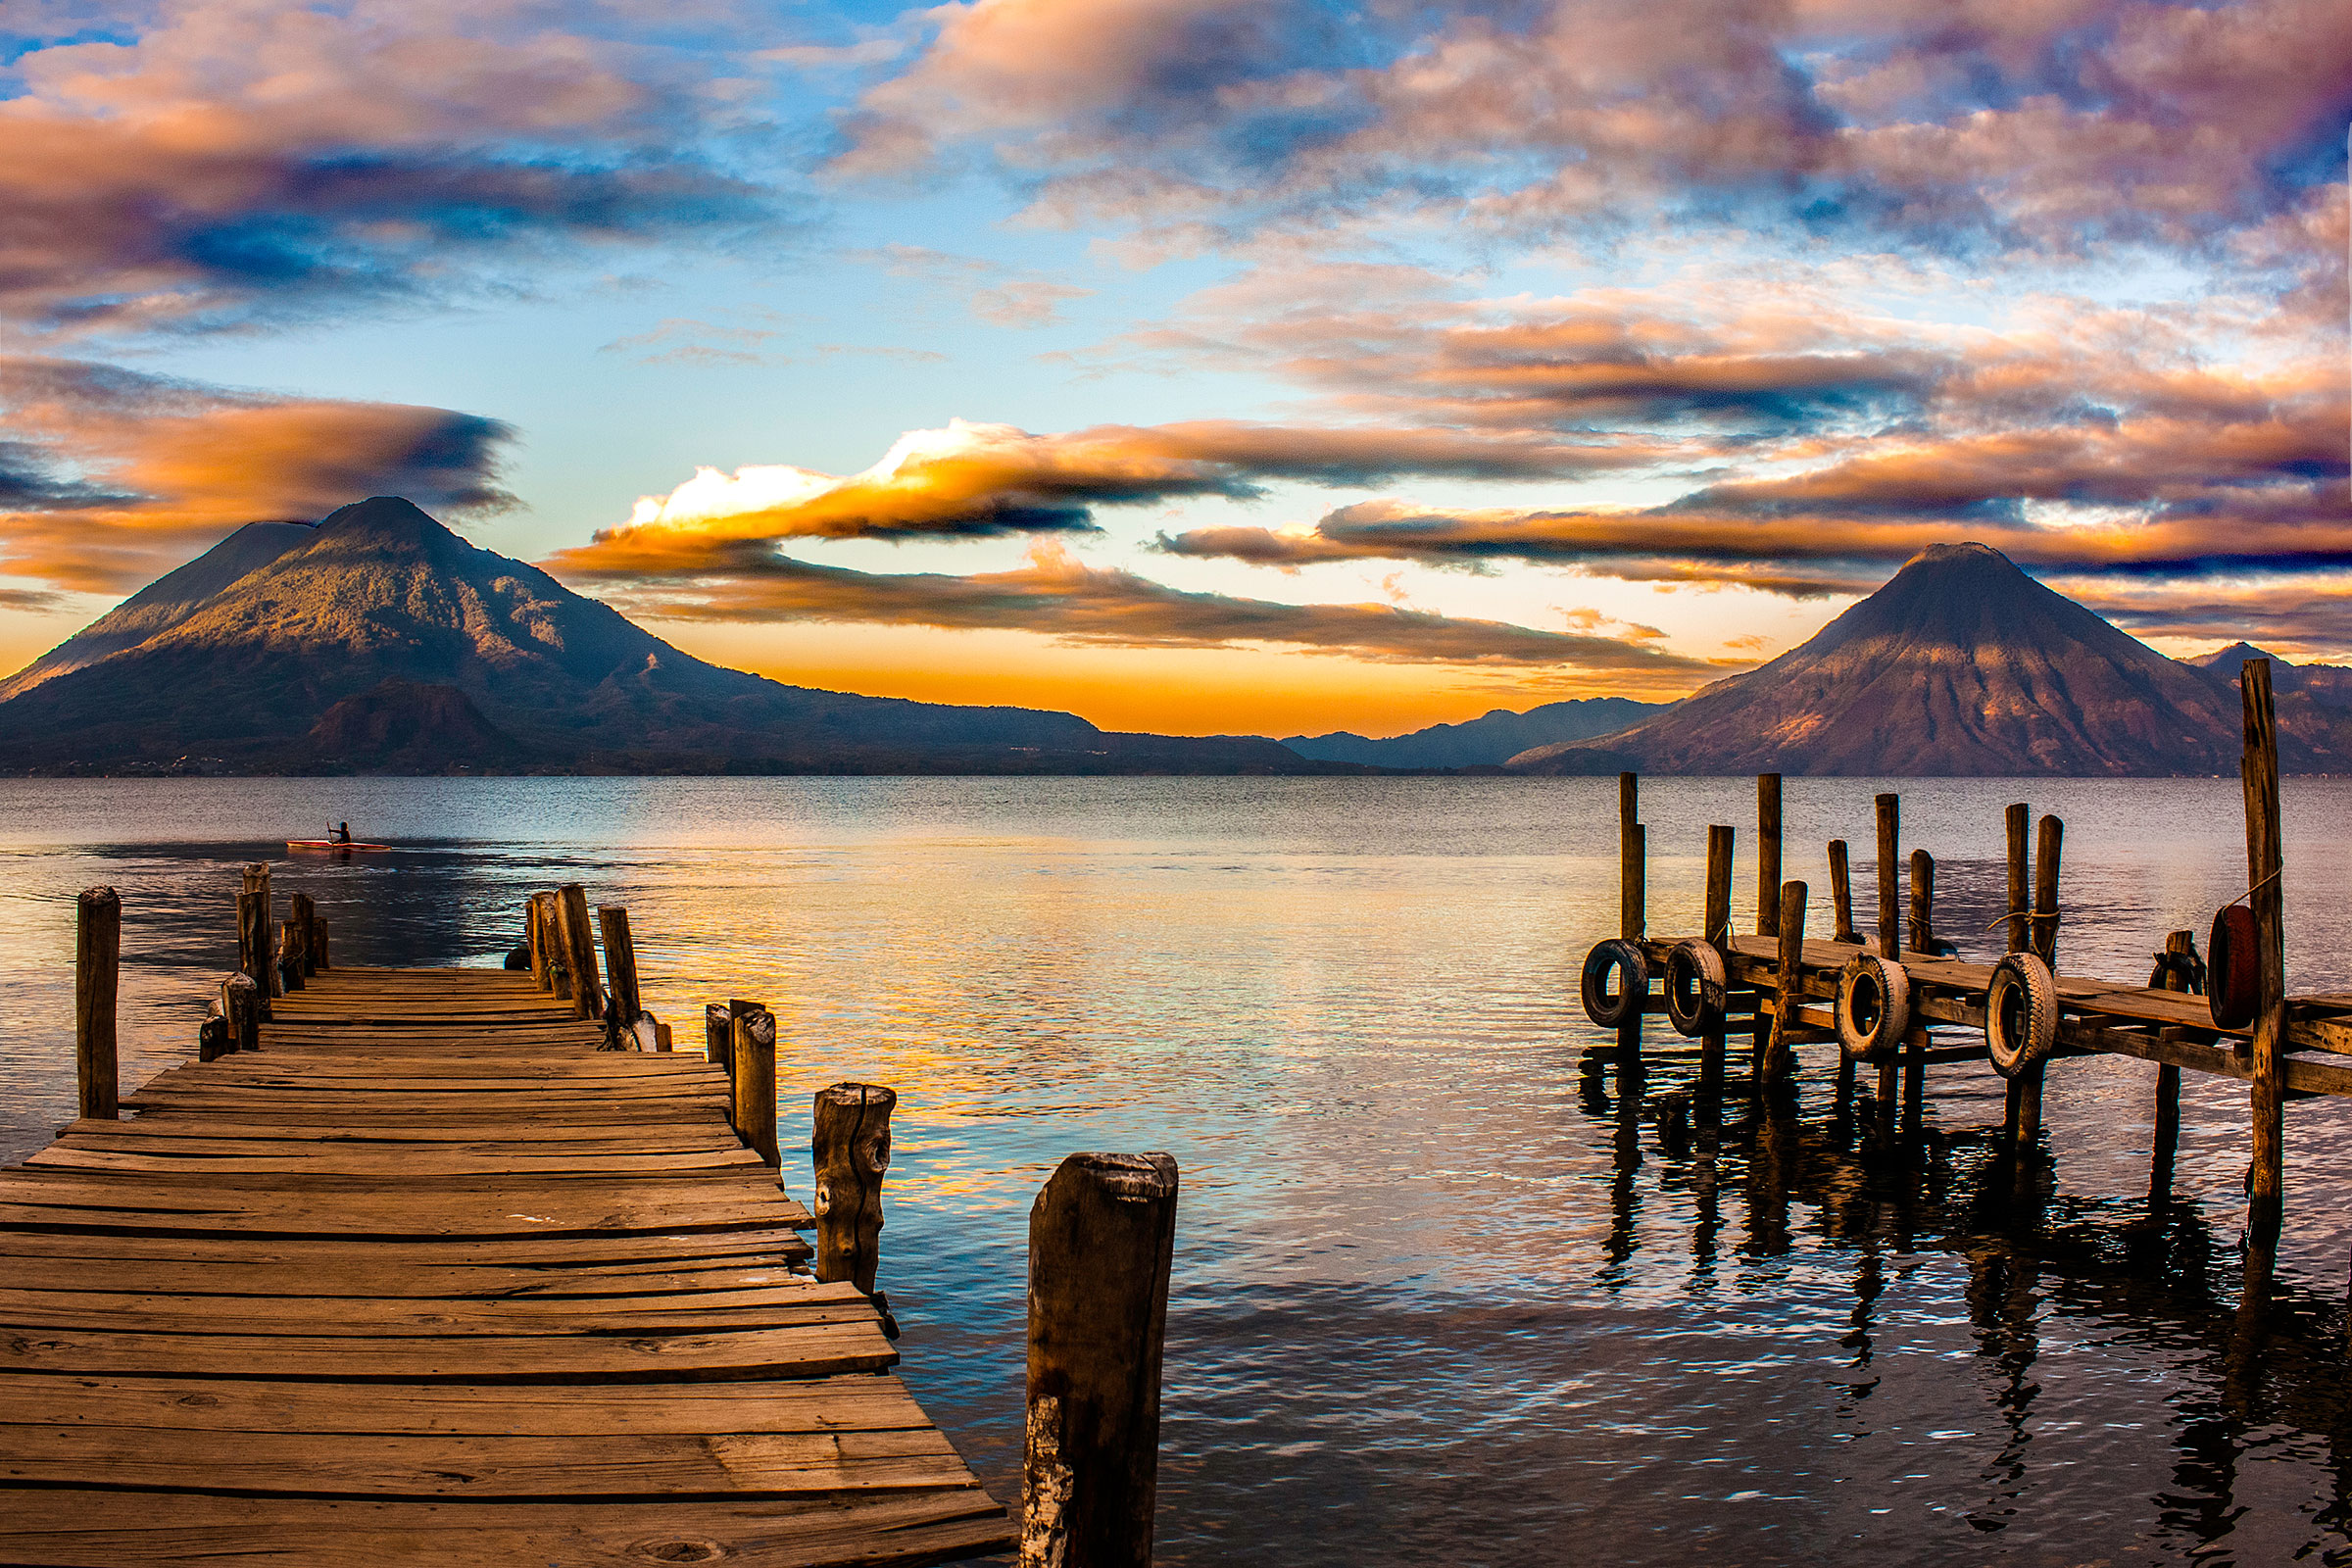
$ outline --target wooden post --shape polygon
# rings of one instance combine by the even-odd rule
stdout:
[[[889,1121],[897,1100],[894,1090],[881,1086],[843,1082],[817,1092],[813,1100],[813,1209],[818,1231],[815,1276],[820,1283],[849,1282],[870,1297],[874,1294],[878,1259],[878,1234],[884,1223],[881,1197],[891,1150]]]
[[[2063,822],[2053,814],[2043,814],[2038,825],[2034,873],[2034,914],[2031,944],[2033,949],[2056,974],[2058,969],[2059,887]]]
[[[525,907],[525,923],[526,939],[531,950],[531,970],[535,983],[541,991],[556,993],[557,951],[553,906],[556,897],[551,891],[529,895]]]
[[[75,1054],[79,1115],[83,1119],[119,1119],[118,1007],[121,937],[121,901],[113,887],[91,887],[78,895],[76,915]]]
[[[2276,722],[2269,659],[2249,659],[2240,666],[2244,749],[2241,763],[2251,909],[2255,920],[2258,966],[2258,1010],[2253,1024],[2251,1108],[2252,1163],[2248,1183],[2249,1266],[2274,1252],[2282,1214],[2284,1035],[2282,842]]]
[[[2160,1064],[2157,1078],[2152,1141],[2150,1201],[2161,1205],[2170,1199],[2179,1140],[2181,1069],[2174,1064]],[[2195,952],[2193,931],[2181,930],[2169,933],[2164,948],[2165,954],[2186,956]],[[2162,989],[2183,993],[2190,990],[2188,976],[2169,966],[2163,970],[2158,983]]]
[[[1638,776],[1632,772],[1620,773],[1621,938],[1639,943],[1645,935],[1645,833],[1638,818]]]
[[[306,978],[316,974],[318,967],[313,949],[313,941],[317,923],[315,903],[307,894],[295,893],[290,896],[290,922],[296,936],[302,976]]]
[[[1172,1155],[1083,1153],[1067,1157],[1040,1193],[1031,1212],[1028,1298],[1027,1410],[1020,1568],[1149,1568],[1152,1558],[1161,1366],[1179,1176]]]
[[[281,990],[288,993],[305,989],[302,956],[304,927],[291,915],[283,921],[279,932],[275,967],[281,983]]]
[[[1728,956],[1730,951],[1731,902],[1736,833],[1734,827],[1712,824],[1708,830],[1702,939],[1714,945]]]
[[[329,922],[325,917],[314,915],[311,930],[311,956],[316,971],[329,971],[331,967],[329,959]]]
[[[2006,808],[2008,922],[2007,952],[2029,951],[2033,948],[2032,925],[2029,919],[2028,855],[2030,810],[2026,803],[2015,803]]]
[[[1899,794],[1884,793],[1875,796],[1878,898],[1878,936],[1882,955],[1890,959],[1899,958],[1902,950],[1899,906],[1898,866],[1899,847]]]
[[[764,1007],[755,1004],[731,1016],[732,1041],[734,1127],[742,1144],[760,1154],[768,1165],[780,1167],[775,1080],[775,1019]]]
[[[1931,855],[1923,849],[1915,849],[1910,856],[1910,884],[1908,949],[1921,956],[1931,956],[1933,951],[1932,909],[1934,891],[1935,863]]]
[[[1828,845],[1834,910],[1834,941],[1850,944],[1859,942],[1853,925],[1848,848],[1844,840],[1832,840]]]
[[[210,1062],[233,1052],[234,1047],[227,1019],[217,1012],[206,1017],[200,1024],[197,1056],[198,1062]]]
[[[642,1011],[638,976],[626,906],[599,906],[597,912],[605,949],[606,978],[613,1003],[614,1012],[623,1028],[633,1026]]]
[[[238,972],[227,977],[220,987],[221,1013],[227,1021],[231,1038],[230,1050],[237,1053],[259,1051],[258,1032],[261,1012],[258,989],[250,977]]]
[[[1772,936],[1778,933],[1779,901],[1782,894],[1782,775],[1778,773],[1757,774],[1758,825],[1758,910],[1756,935]]]
[[[266,1019],[269,1015],[269,1000],[279,993],[270,951],[273,927],[270,882],[270,869],[267,862],[255,862],[244,865],[238,905],[239,936],[239,968],[255,981]]]
[[[1768,1079],[1783,1079],[1792,1074],[1794,1063],[1789,1033],[1798,1026],[1796,1017],[1802,995],[1802,948],[1808,891],[1805,883],[1793,880],[1784,884],[1778,910],[1778,953],[1773,1025],[1763,1072]]]
[[[706,1048],[707,1059],[732,1073],[732,1015],[729,1007],[719,1004],[710,1004],[706,1005]]]
[[[597,980],[597,959],[594,934],[584,890],[579,883],[569,883],[557,890],[562,949],[570,977],[575,1015],[588,1020],[604,1016],[603,999]]]

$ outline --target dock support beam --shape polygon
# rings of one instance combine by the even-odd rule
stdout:
[[[78,896],[76,913],[75,1055],[79,1117],[86,1119],[120,1119],[118,1011],[121,932],[121,901],[113,887],[91,887]]]
[[[888,1087],[842,1082],[817,1092],[813,1099],[812,1133],[813,1213],[817,1221],[816,1278],[821,1282],[850,1282],[869,1297],[875,1296],[879,1233],[883,1227],[882,1191],[891,1153],[890,1118],[898,1097]]]
[[[1162,1353],[1179,1179],[1170,1154],[1081,1153],[1067,1157],[1038,1196],[1030,1219],[1026,1441],[1019,1568],[1148,1568],[1152,1560]]]
[[[1621,902],[1620,936],[1629,942],[1640,943],[1646,932],[1646,855],[1645,830],[1638,818],[1638,775],[1630,771],[1619,774],[1620,815]],[[1644,1069],[1641,1058],[1642,1011],[1638,1004],[1629,1018],[1618,1027],[1618,1065],[1621,1094],[1627,1079],[1639,1080]]]
[[[2282,1116],[2284,1066],[2282,848],[2276,722],[2269,659],[2250,659],[2241,667],[2244,752],[2241,762],[2251,907],[2256,925],[2259,1007],[2253,1024],[2251,1110],[2252,1166],[2248,1184],[2249,1277],[2259,1261],[2266,1277],[2276,1249],[2282,1213]]]
[[[2150,1204],[2159,1208],[2170,1201],[2180,1131],[2180,1067],[2160,1063],[2156,1087],[2151,1157]],[[2189,976],[2175,965],[2163,965],[2152,984],[2174,992],[2190,992]],[[2187,957],[2195,954],[2194,932],[2183,930],[2169,933],[2164,948],[2165,955]]]

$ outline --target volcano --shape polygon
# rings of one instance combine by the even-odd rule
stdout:
[[[1074,714],[1013,708],[939,705],[797,688],[695,659],[530,565],[470,545],[403,498],[378,497],[338,510],[318,524],[249,527],[164,578],[13,678],[0,705],[0,751],[13,770],[109,769],[198,755],[255,770],[744,772],[1352,772],[1301,759],[1268,740],[1107,734]]]
[[[2225,678],[2168,659],[2072,600],[2035,581],[1988,545],[1969,543],[1933,546],[1806,642],[1758,668],[1707,687],[1654,718],[1592,740],[1541,747],[1514,756],[1508,766],[1528,773],[1600,773],[1623,769],[1695,775],[1764,772],[1851,776],[2158,775],[2236,773],[2242,723],[2231,662]],[[2281,764],[2305,771],[2343,765],[2310,730],[2281,737]]]

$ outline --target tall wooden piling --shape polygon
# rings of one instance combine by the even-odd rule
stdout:
[[[1934,951],[1933,912],[1935,862],[1931,854],[1924,849],[1915,849],[1909,858],[1910,879],[1908,916],[1907,949],[1924,956],[1932,956]]]
[[[882,1191],[891,1153],[890,1118],[896,1102],[895,1091],[883,1086],[842,1082],[817,1092],[813,1100],[812,1132],[813,1209],[818,1233],[815,1276],[821,1283],[850,1282],[868,1295],[874,1294],[878,1261],[878,1236],[883,1225]]]
[[[1776,912],[1779,944],[1776,970],[1776,990],[1770,1037],[1762,1070],[1767,1079],[1785,1079],[1792,1074],[1794,1067],[1793,1046],[1788,1036],[1799,1026],[1797,1014],[1802,995],[1802,949],[1808,892],[1807,885],[1800,881],[1785,882]]]
[[[613,1013],[622,1028],[631,1028],[642,1013],[639,980],[627,909],[619,906],[598,906],[597,913],[604,944],[607,984],[611,994]]]
[[[2060,916],[2059,891],[2063,822],[2053,814],[2043,814],[2037,826],[2034,868],[2034,903],[2032,949],[2056,972]]]
[[[732,1073],[732,1013],[727,1005],[719,1004],[706,1004],[706,1058]]]
[[[1152,1559],[1162,1350],[1179,1179],[1172,1155],[1087,1153],[1067,1157],[1036,1199],[1030,1222],[1027,1410],[1020,1568],[1147,1568]]]
[[[121,901],[113,887],[92,887],[79,894],[76,906],[75,1056],[79,1117],[86,1119],[119,1119],[119,1065],[118,1011],[121,935]]]
[[[2063,822],[2053,814],[2044,814],[2037,825],[2034,863],[2034,912],[2030,924],[2029,948],[2055,971]],[[2006,1089],[2006,1133],[2014,1152],[2016,1187],[2020,1197],[2028,1191],[2032,1169],[2031,1154],[2039,1141],[2047,1061],[2038,1061],[2009,1080]],[[2012,886],[2015,900],[2014,845]]]
[[[539,892],[529,896],[525,907],[525,929],[531,956],[531,970],[534,982],[540,990],[554,994],[558,992],[557,979],[558,962],[556,929],[553,907],[557,896],[552,892]]]
[[[1782,893],[1783,842],[1783,779],[1780,773],[1764,773],[1756,776],[1758,811],[1758,906],[1756,935],[1773,936],[1778,934],[1779,903]]]
[[[1728,962],[1731,952],[1731,920],[1736,830],[1730,825],[1709,825],[1701,935]],[[1721,1028],[1701,1035],[1701,1082],[1719,1095],[1726,1040],[1726,1033]]]
[[[307,926],[290,914],[282,923],[279,932],[274,965],[280,981],[280,992],[289,993],[305,990],[304,952]]]
[[[1882,955],[1889,959],[1898,958],[1902,949],[1898,861],[1899,850],[1899,794],[1882,793],[1874,798],[1876,821],[1876,865],[1878,889],[1877,934]]]
[[[1851,944],[1859,941],[1853,924],[1848,849],[1846,842],[1842,839],[1830,841],[1828,851],[1833,900],[1834,928],[1833,941]]]
[[[777,1133],[775,1075],[776,1025],[773,1015],[763,1006],[755,1004],[731,1016],[734,1127],[741,1142],[772,1166],[781,1166]]]
[[[2240,666],[2244,749],[2241,762],[2250,905],[2254,916],[2258,964],[2258,1009],[2253,1023],[2251,1109],[2252,1163],[2248,1183],[2249,1268],[2274,1251],[2282,1215],[2284,1046],[2282,843],[2276,720],[2269,659],[2249,659]]]
[[[2029,916],[2029,850],[2030,808],[2025,803],[2015,803],[2006,808],[2008,920],[2007,925],[2007,952],[2029,951],[2032,947],[2031,924]]]
[[[1645,833],[1638,817],[1638,776],[1630,771],[1619,774],[1620,815],[1621,904],[1620,936],[1626,940],[1640,942],[1645,934]]]
[[[314,914],[311,926],[311,955],[315,969],[318,971],[331,971],[330,955],[330,924],[325,917]]]
[[[2150,1202],[2160,1205],[2170,1200],[2179,1140],[2181,1070],[2177,1064],[2159,1064],[2156,1086],[2151,1156]],[[2175,964],[2164,965],[2153,983],[2164,989],[2177,992],[2190,991],[2190,977]],[[2168,934],[2163,953],[2186,958],[2195,952],[2193,931],[2180,930]]]
[[[273,926],[269,863],[255,862],[244,865],[238,904],[239,968],[256,982],[265,1019],[269,1016],[269,1000],[281,991],[274,970],[271,950]]]
[[[315,902],[309,895],[298,892],[290,896],[290,921],[297,939],[297,951],[302,976],[306,978],[316,975],[319,966],[313,949],[317,924]]]
[[[575,1015],[589,1020],[604,1016],[603,999],[597,980],[597,955],[584,888],[579,883],[568,883],[558,889],[557,910],[559,915],[560,945],[570,977]]]

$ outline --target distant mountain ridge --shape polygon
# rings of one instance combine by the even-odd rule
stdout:
[[[1540,747],[1512,758],[1509,768],[1527,773],[1599,773],[1627,769],[1673,774],[1787,773],[1907,776],[2229,774],[2237,768],[2241,728],[2233,666],[2204,670],[2168,659],[2082,606],[2029,577],[1996,550],[1974,543],[1931,547],[1809,640],[1754,670],[1720,681],[1640,724],[1594,739]],[[2329,723],[2285,724],[2282,716],[2281,765],[2296,771],[2334,771],[2352,764],[2352,756]]]
[[[1565,700],[1520,711],[1496,709],[1476,719],[1455,723],[1443,723],[1396,737],[1373,739],[1344,731],[1317,736],[1288,736],[1280,743],[1305,758],[1399,768],[1448,768],[1500,764],[1522,752],[1544,745],[1581,740],[1621,729],[1661,711],[1665,706],[1616,697]]]
[[[1269,741],[1246,737],[1186,738],[1107,733],[1072,714],[1015,708],[938,705],[796,688],[696,660],[531,565],[471,546],[404,499],[380,496],[337,511],[314,527],[251,526],[157,583],[21,673],[0,709],[0,755],[29,770],[157,763],[195,754],[257,769],[923,772],[1312,772],[1349,769],[1304,760]]]

